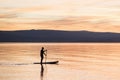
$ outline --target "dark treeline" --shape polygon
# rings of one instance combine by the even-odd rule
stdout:
[[[82,31],[67,31],[51,30],[24,30],[22,31],[0,31],[0,42],[120,42],[120,33],[114,33],[102,32],[98,32]]]

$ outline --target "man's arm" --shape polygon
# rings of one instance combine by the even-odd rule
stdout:
[[[46,52],[48,51],[46,50],[44,50],[44,53],[45,56],[47,56],[47,53],[45,53]]]

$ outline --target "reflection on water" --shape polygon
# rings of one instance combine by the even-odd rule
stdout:
[[[120,72],[120,44],[118,43],[73,43],[0,43],[0,80],[120,80],[119,76]],[[35,62],[40,62],[39,51],[43,45],[48,51],[47,57],[47,61],[58,60],[60,64],[56,65],[52,65],[48,64],[44,65],[36,64],[32,64]]]
[[[41,73],[40,71],[41,76],[41,80],[43,80],[44,74],[44,69],[43,64],[39,64],[41,65]]]

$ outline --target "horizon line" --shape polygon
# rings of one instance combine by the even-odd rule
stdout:
[[[97,31],[85,30],[59,30],[55,29],[57,30],[53,29],[27,29],[23,30],[0,30],[2,32],[9,32],[22,31],[59,31],[72,32],[77,32],[81,31],[88,32],[92,32],[105,33],[120,33],[120,32],[109,32],[101,31]]]

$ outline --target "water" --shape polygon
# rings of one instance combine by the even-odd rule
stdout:
[[[120,44],[118,43],[0,43],[0,80],[120,80]],[[43,45],[48,51],[47,53],[48,55],[46,59],[48,60],[46,61],[53,61],[58,60],[59,62],[59,64],[47,65],[49,64],[45,65],[45,64],[42,66],[38,64],[32,64],[35,62],[40,62],[39,51]]]

